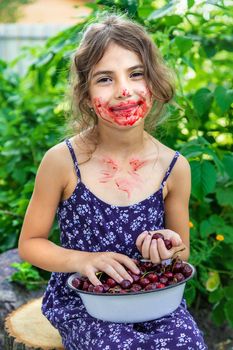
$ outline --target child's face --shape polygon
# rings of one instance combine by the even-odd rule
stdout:
[[[100,122],[122,127],[130,126],[141,123],[152,107],[152,95],[147,86],[144,76],[144,69],[141,60],[135,52],[126,49],[113,43],[111,43],[101,59],[95,66],[92,72],[90,82],[89,88],[90,106],[95,110]]]

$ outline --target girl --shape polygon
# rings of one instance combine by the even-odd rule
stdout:
[[[142,323],[126,324],[105,322],[91,317],[86,311],[79,297],[65,285],[70,273],[77,272],[89,278],[93,285],[100,284],[95,272],[104,271],[119,283],[124,279],[133,280],[126,269],[139,274],[134,258],[145,257],[156,263],[169,258],[182,249],[181,258],[187,261],[189,254],[189,219],[188,208],[190,193],[190,168],[188,162],[182,155],[159,142],[145,130],[145,122],[158,115],[164,104],[172,99],[174,91],[169,76],[168,71],[152,41],[141,26],[118,16],[111,15],[100,23],[90,25],[84,34],[83,39],[74,57],[73,66],[75,77],[73,92],[75,111],[75,122],[80,128],[73,137],[51,148],[45,155],[39,168],[32,197],[26,213],[19,242],[19,251],[22,258],[43,269],[53,272],[43,299],[42,312],[59,331],[62,337],[65,349],[72,350],[161,349],[206,349],[202,336],[183,301],[175,312],[161,319]],[[47,239],[53,222],[56,211],[61,231],[61,246],[56,245]],[[167,251],[162,239],[150,240],[153,232],[159,232],[172,241],[174,247]],[[76,118],[81,115],[84,121],[78,123]]]

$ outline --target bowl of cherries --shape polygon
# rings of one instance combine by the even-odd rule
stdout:
[[[102,283],[94,287],[87,277],[82,276],[77,273],[72,274],[67,281],[68,287],[74,291],[80,296],[87,311],[93,317],[106,321],[124,323],[135,323],[148,321],[160,318],[176,310],[182,301],[185,285],[195,274],[195,268],[189,263],[183,261],[178,257],[166,260],[159,264],[153,264],[151,261],[143,259],[139,260],[134,260],[141,272],[137,275],[133,274],[132,272],[127,270],[134,281],[124,280],[119,284],[104,272],[98,272],[97,276]]]

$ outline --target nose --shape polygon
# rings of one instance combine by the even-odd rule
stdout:
[[[116,94],[116,98],[118,99],[122,99],[127,98],[132,96],[132,92],[129,86],[124,82],[125,83],[121,82],[123,83],[119,83],[117,87]]]

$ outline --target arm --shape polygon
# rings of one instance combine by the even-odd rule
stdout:
[[[26,213],[19,240],[19,253],[22,259],[27,261],[36,266],[48,271],[55,272],[78,272],[83,275],[87,276],[94,285],[101,284],[95,274],[97,271],[103,271],[120,283],[124,279],[132,279],[126,270],[123,265],[135,273],[137,273],[138,269],[133,260],[122,254],[109,252],[87,252],[64,248],[59,246],[48,240],[49,233],[51,229],[59,202],[63,191],[66,185],[67,174],[73,171],[72,163],[68,154],[68,150],[61,147],[61,145],[57,145],[46,153],[40,165],[36,178],[34,191],[28,207]]]
[[[179,255],[182,260],[188,260],[189,254],[189,202],[191,187],[191,175],[190,166],[186,158],[180,155],[167,182],[168,190],[164,205],[165,207],[165,229],[155,230],[157,231],[151,231],[151,233],[159,232],[163,234],[165,239],[171,239],[173,246],[169,251],[166,248],[162,239],[152,240],[152,234],[149,236],[147,231],[140,234],[136,240],[136,244],[143,257],[151,259],[155,263],[159,263],[162,259],[167,259],[173,256]],[[185,251],[179,252],[182,248]]]
[[[37,173],[34,190],[26,212],[19,240],[19,253],[21,258],[45,270],[52,271],[69,272],[73,272],[75,268],[74,267],[71,260],[73,251],[58,246],[47,239],[53,223],[57,207],[65,185],[63,153],[61,146],[58,145],[47,152],[43,158]]]
[[[180,155],[175,166],[171,183],[169,187],[168,194],[165,200],[165,228],[172,230],[179,234],[182,240],[183,244],[186,249],[178,254],[184,260],[188,260],[190,251],[189,242],[189,202],[191,190],[191,173],[190,166],[187,160],[184,156]]]

